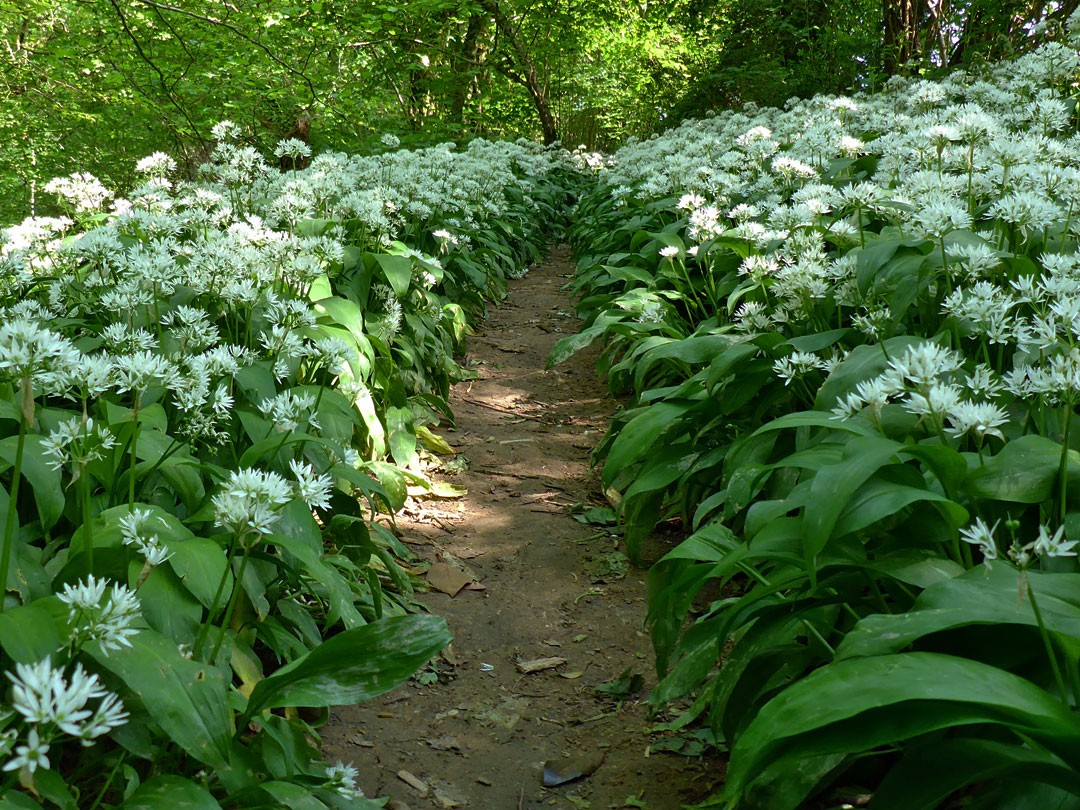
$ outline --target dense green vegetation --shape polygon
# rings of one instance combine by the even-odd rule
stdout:
[[[602,373],[629,401],[597,452],[633,558],[661,520],[686,528],[686,539],[650,569],[649,620],[662,679],[651,701],[694,700],[671,727],[702,721],[731,756],[726,787],[708,806],[778,810],[870,792],[874,808],[1080,808],[1080,601],[1075,546],[1080,536],[1080,196],[1078,2],[854,2],[415,0],[394,5],[334,0],[287,5],[269,0],[36,0],[2,6],[0,214],[12,223],[0,240],[0,656],[7,704],[0,706],[0,807],[370,808],[349,765],[322,763],[315,741],[320,710],[374,696],[406,680],[450,639],[441,619],[416,612],[405,548],[388,527],[410,491],[432,490],[424,465],[438,451],[468,326],[564,231],[575,247],[583,331],[559,343],[552,363],[602,338]]]
[[[918,74],[944,65],[973,64],[1025,50],[1058,32],[1076,0],[1050,4],[985,0],[963,3],[930,3],[925,0],[859,0],[849,3],[773,0],[677,0],[662,3],[625,0],[405,0],[395,3],[340,0],[288,4],[279,0],[30,0],[0,5],[0,92],[4,101],[0,122],[0,219],[18,220],[28,211],[54,213],[41,187],[53,177],[91,170],[111,186],[130,186],[136,161],[162,149],[179,161],[182,176],[191,176],[213,148],[212,126],[224,118],[241,125],[244,142],[268,154],[282,137],[299,136],[315,148],[353,152],[373,147],[383,133],[397,134],[408,146],[483,137],[529,138],[607,149],[707,111],[747,101],[779,105],[789,97],[878,85],[891,73]]]
[[[940,81],[892,79],[882,94],[817,95],[784,108],[753,108],[686,122],[656,139],[626,145],[612,156],[597,188],[578,203],[569,232],[579,259],[576,281],[585,330],[557,345],[552,363],[603,337],[603,369],[613,391],[631,396],[597,453],[605,486],[618,490],[628,552],[634,557],[659,520],[677,519],[690,535],[649,570],[649,619],[661,681],[650,697],[656,708],[690,695],[694,704],[669,727],[704,721],[731,754],[724,790],[706,806],[768,810],[843,806],[868,793],[872,809],[1080,807],[1076,741],[1080,740],[1080,583],[1075,548],[1080,539],[1080,226],[1080,155],[1075,83],[1080,72],[1080,16],[1073,15],[1068,39],[983,69],[956,70]]]
[[[0,646],[11,702],[0,711],[0,806],[126,807],[228,806],[379,807],[356,790],[354,770],[322,764],[314,729],[295,710],[358,702],[402,683],[450,640],[444,621],[414,611],[411,578],[399,561],[411,555],[386,525],[412,488],[431,489],[421,459],[447,447],[432,429],[452,416],[445,400],[451,384],[464,376],[456,361],[468,325],[540,251],[560,222],[578,173],[569,162],[533,146],[475,140],[458,153],[446,147],[359,157],[324,152],[305,169],[282,171],[236,140],[237,125],[223,122],[202,183],[174,182],[177,162],[160,151],[138,162],[146,181],[120,199],[85,172],[50,183],[70,217],[29,219],[5,232],[0,321],[0,559]],[[276,152],[298,162],[309,147],[284,140]]]

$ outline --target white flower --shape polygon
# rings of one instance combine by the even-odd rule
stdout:
[[[280,158],[287,157],[293,159],[310,157],[312,153],[309,145],[301,140],[294,138],[290,138],[279,141],[274,151],[274,156]]]
[[[54,724],[63,732],[79,738],[85,743],[124,723],[127,717],[119,698],[105,689],[95,674],[87,674],[80,664],[76,665],[69,678],[65,678],[63,671],[52,667],[47,658],[35,664],[16,664],[15,673],[6,673],[12,682],[12,707],[32,725]],[[88,701],[103,699],[95,711],[87,708]]]
[[[1039,535],[1033,545],[1033,550],[1036,555],[1046,557],[1064,557],[1075,556],[1078,554],[1074,549],[1078,541],[1074,540],[1064,541],[1065,526],[1059,526],[1052,536],[1045,525],[1040,525]]]
[[[297,394],[290,391],[285,391],[271,398],[264,399],[259,406],[260,410],[272,421],[276,432],[289,433],[296,430],[305,424],[314,429],[320,428],[316,415],[310,412],[316,401],[316,395],[306,392]]]
[[[361,799],[365,798],[363,791],[358,788],[356,784],[359,772],[351,762],[347,765],[339,761],[334,766],[326,766],[326,777],[328,781],[327,787],[333,788],[342,796],[349,799]]]
[[[329,476],[315,473],[310,464],[303,465],[295,460],[290,460],[289,464],[290,468],[297,479],[297,489],[299,497],[305,501],[310,508],[330,509],[329,497],[333,489],[333,479]]]
[[[661,248],[659,252],[660,257],[666,259],[672,259],[679,255],[679,248],[675,246],[666,246]]]
[[[996,521],[992,527],[988,527],[981,518],[977,516],[975,523],[965,529],[961,529],[959,533],[961,539],[968,543],[978,546],[983,556],[984,562],[989,572],[990,562],[998,557],[997,547],[993,535],[1001,521]]]
[[[998,428],[1008,422],[1008,413],[992,403],[964,401],[959,403],[948,412],[948,420],[951,426],[946,430],[952,435],[958,437],[970,433],[974,434],[980,440],[987,435],[993,435],[1004,441],[1004,436]]]
[[[141,393],[153,386],[169,387],[175,385],[180,379],[179,373],[173,364],[163,357],[146,350],[131,354],[121,355],[114,358],[112,370],[113,381],[118,392],[123,393],[127,391]]]
[[[211,130],[212,137],[216,140],[221,141],[235,140],[240,134],[240,127],[229,120],[224,120],[213,126]]]
[[[40,766],[47,770],[50,766],[50,762],[47,756],[50,746],[40,740],[37,728],[31,728],[27,738],[27,744],[15,747],[15,756],[3,766],[3,771],[11,771],[25,767],[31,774]]]
[[[785,386],[790,384],[792,380],[809,372],[824,367],[824,360],[811,353],[799,351],[794,351],[790,355],[774,361],[773,368],[779,377],[785,381]]]
[[[258,535],[270,533],[279,516],[280,507],[293,499],[293,490],[279,474],[251,469],[244,469],[233,472],[223,490],[211,499],[215,510],[215,524],[245,539],[246,543],[256,543]]]
[[[910,347],[903,357],[890,361],[890,367],[905,378],[918,385],[929,385],[936,381],[938,377],[961,367],[963,358],[959,353],[935,343],[927,341]]]
[[[43,453],[47,458],[46,464],[56,471],[70,463],[79,468],[91,462],[103,459],[108,451],[115,447],[117,443],[115,437],[107,427],[96,425],[92,418],[87,418],[85,422],[78,416],[60,423],[55,431],[51,431],[41,442]]]
[[[911,392],[903,404],[905,410],[919,416],[943,415],[956,409],[960,401],[961,391],[953,385],[934,383],[925,394],[918,392]]]
[[[971,228],[972,218],[965,205],[949,196],[941,194],[937,194],[928,198],[918,207],[913,216],[913,224],[928,236],[939,238],[954,230]]]
[[[29,377],[53,390],[63,387],[81,359],[81,354],[69,340],[28,320],[23,319],[9,322],[0,327],[0,379],[19,380]]]
[[[138,629],[131,625],[142,614],[139,600],[134,591],[121,584],[114,584],[104,605],[100,604],[108,582],[96,579],[92,574],[76,585],[67,584],[57,598],[69,606],[69,619],[72,623],[71,640],[79,644],[93,640],[98,642],[104,653],[131,645],[129,637],[138,633]]]
[[[165,153],[158,151],[138,161],[136,168],[137,172],[155,177],[160,177],[175,172],[177,168],[177,163],[172,157]]]
[[[137,507],[133,511],[121,517],[119,521],[122,542],[126,545],[132,545],[145,557],[147,565],[152,568],[160,565],[173,556],[161,542],[157,534],[151,527],[155,522],[164,526],[166,522],[160,517],[152,517],[150,510]]]

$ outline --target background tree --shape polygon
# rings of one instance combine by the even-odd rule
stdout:
[[[0,209],[6,221],[49,206],[38,194],[42,184],[54,176],[90,170],[114,186],[128,182],[136,160],[155,150],[170,151],[190,174],[207,156],[210,127],[225,117],[241,125],[250,143],[267,150],[279,139],[307,128],[314,149],[365,150],[390,131],[409,145],[483,137],[524,137],[604,149],[716,108],[748,102],[782,104],[788,97],[874,86],[891,73],[923,74],[958,65],[972,66],[1032,47],[1059,30],[1080,0],[855,0],[841,4],[820,0],[397,0],[317,0],[292,4],[271,0],[0,0],[0,130],[8,147],[0,152]]]

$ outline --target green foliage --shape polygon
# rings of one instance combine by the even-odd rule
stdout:
[[[649,619],[660,680],[650,699],[656,709],[688,696],[694,701],[669,727],[700,721],[732,752],[724,789],[702,806],[780,810],[841,803],[852,792],[872,794],[871,807],[1003,807],[1025,792],[1065,807],[1080,798],[1075,758],[1080,688],[1076,545],[1080,466],[1074,410],[1080,396],[1074,320],[1075,290],[1054,281],[1076,270],[1075,190],[1017,175],[1073,171],[1034,143],[1064,144],[1076,124],[1070,84],[1080,71],[1074,32],[1067,47],[1054,43],[974,77],[960,71],[940,83],[895,81],[885,95],[821,96],[780,109],[750,110],[687,123],[653,141],[629,144],[613,156],[601,185],[578,203],[572,228],[582,332],[559,342],[549,361],[556,364],[596,339],[605,341],[600,366],[613,392],[630,396],[596,453],[604,484],[621,493],[619,515],[631,559],[660,520],[678,520],[688,535],[649,570]],[[1034,98],[1056,101],[1052,126],[1034,113]],[[1009,174],[999,164],[1004,141],[1021,144]]]
[[[0,714],[1,805],[117,807],[381,807],[357,790],[353,768],[322,764],[315,728],[297,712],[368,700],[406,681],[451,640],[444,620],[413,613],[413,578],[400,563],[410,553],[385,525],[409,494],[428,490],[425,444],[446,447],[432,429],[452,418],[446,400],[450,385],[465,375],[457,363],[468,321],[504,292],[507,277],[521,274],[559,222],[578,176],[562,158],[528,147],[475,141],[456,154],[450,146],[364,158],[322,154],[305,170],[272,168],[223,128],[202,182],[171,181],[179,167],[161,152],[138,165],[147,181],[105,214],[112,193],[89,174],[66,178],[55,187],[70,218],[29,219],[5,232],[0,298],[0,635],[8,710]],[[283,142],[280,152],[303,151],[304,144]]]

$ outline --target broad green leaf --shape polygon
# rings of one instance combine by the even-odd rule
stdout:
[[[949,508],[954,527],[958,528],[967,522],[968,511],[939,493],[926,489],[918,472],[907,465],[891,465],[880,470],[869,478],[854,494],[844,507],[833,530],[838,535],[858,531],[894,514],[913,503],[921,501],[934,501]]]
[[[62,485],[61,471],[48,466],[49,457],[45,455],[43,442],[45,437],[33,434],[25,436],[21,473],[32,488],[35,501],[44,527],[49,528],[56,524],[64,510],[65,497]],[[9,436],[0,441],[0,459],[14,466],[18,440],[18,436]],[[22,506],[21,499],[18,506]]]
[[[881,435],[866,422],[858,419],[838,419],[832,413],[823,411],[800,411],[781,416],[763,425],[755,431],[755,435],[771,431],[803,427],[818,427],[851,433],[867,437],[875,437]]]
[[[383,254],[374,254],[375,259],[398,298],[404,298],[408,292],[412,276],[412,258],[404,256]]]
[[[645,409],[624,425],[612,445],[605,462],[603,472],[603,484],[610,487],[616,475],[628,466],[644,458],[652,449],[661,434],[666,430],[688,410],[688,404],[676,402],[657,402]]]
[[[338,634],[296,661],[286,665],[257,684],[250,697],[244,720],[265,709],[287,706],[316,707],[358,703],[383,693],[403,683],[451,640],[445,621],[433,616],[410,615],[387,618]]]
[[[218,584],[227,565],[226,555],[220,546],[212,540],[200,537],[194,537],[180,542],[168,543],[168,547],[173,556],[168,561],[172,569],[189,592],[207,609],[211,608]],[[223,588],[224,593],[231,593],[231,573]]]
[[[1049,500],[1053,493],[1061,458],[1061,445],[1045,437],[1033,434],[1020,437],[1006,444],[1001,451],[970,473],[966,486],[974,497],[1021,503],[1039,503]],[[1068,473],[1071,484],[1080,474],[1080,455],[1070,450],[1068,461]]]
[[[1037,624],[1029,599],[1019,600],[1019,573],[1006,563],[994,562],[987,573],[982,567],[968,571],[964,575],[943,580],[925,589],[909,612],[894,614],[875,614],[862,619],[845,637],[837,649],[837,660],[861,656],[879,655],[898,652],[927,635],[973,625],[1020,625],[1035,628]],[[1052,631],[1080,638],[1080,574],[1045,574],[1030,570],[1027,574],[1031,590],[1035,592],[1046,626]]]
[[[152,777],[138,787],[135,791],[121,806],[125,810],[221,810],[221,806],[205,788],[187,779],[176,775],[164,774]]]
[[[43,810],[42,806],[36,802],[24,793],[18,792],[12,787],[0,795],[0,810]]]
[[[348,583],[337,570],[323,559],[321,554],[302,541],[284,534],[272,534],[265,537],[265,542],[278,546],[296,557],[317,584],[318,590],[326,589],[332,607],[327,616],[328,624],[334,624],[340,618],[348,629],[364,625],[364,619],[355,608],[353,592]]]
[[[198,632],[204,608],[189,591],[169,566],[158,566],[153,569],[139,588],[139,594],[143,616],[151,627],[181,644],[192,644]],[[132,566],[132,587],[137,582],[142,568],[141,561]]]
[[[275,806],[292,810],[327,810],[327,805],[320,801],[307,789],[297,784],[281,781],[273,781],[260,784],[260,789],[270,795],[275,802]],[[365,810],[369,804],[367,799],[357,801],[357,810]],[[372,807],[380,807],[381,804],[370,803]]]
[[[1013,781],[1024,779],[1038,783],[1050,783],[1080,796],[1080,775],[1050,754],[1019,745],[986,739],[937,739],[905,753],[904,759],[891,770],[874,795],[874,810],[935,810],[952,794],[970,785],[1003,778]]]
[[[870,711],[894,706],[929,729],[940,728],[945,708],[956,715],[948,723],[990,722],[1008,727],[1041,743],[1075,768],[1080,764],[1080,719],[1058,700],[1019,676],[979,662],[936,653],[909,653],[841,661],[821,668],[782,692],[761,710],[733,747],[727,786],[732,796],[737,795],[768,765],[805,734],[807,744],[800,749],[806,756],[814,752],[814,737],[830,726]],[[866,727],[856,723],[849,728],[851,750],[862,750]],[[910,714],[924,701],[931,701],[942,709],[914,719]],[[914,736],[918,722],[908,722],[904,733]]]
[[[591,345],[594,340],[604,334],[610,325],[620,320],[622,316],[616,313],[602,312],[592,325],[575,334],[560,339],[553,348],[544,366],[549,369],[563,362],[573,355]]]
[[[813,480],[810,499],[804,511],[804,523],[806,534],[804,541],[804,553],[812,575],[814,561],[834,533],[837,523],[855,492],[873,473],[893,459],[902,445],[891,440],[880,437],[858,437],[850,440],[846,446],[844,460],[837,464],[826,467],[818,471]]]
[[[0,615],[0,649],[16,663],[32,664],[49,657],[60,648],[62,642],[56,620],[51,612],[38,602],[28,605],[11,608]],[[53,598],[58,606],[60,601]]]
[[[395,512],[401,509],[407,497],[407,483],[404,475],[398,467],[390,463],[379,461],[371,461],[365,465],[368,470],[376,476],[383,489],[390,498],[389,507]]]
[[[183,657],[174,641],[152,630],[142,630],[131,639],[132,646],[106,652],[96,643],[88,644],[85,649],[100,665],[120,678],[132,692],[140,698],[149,713],[171,739],[199,761],[216,768],[227,767],[230,741],[233,733],[232,712],[228,704],[226,685],[218,669]]]
[[[877,376],[887,367],[890,358],[897,358],[903,355],[908,347],[924,342],[923,338],[905,335],[887,339],[879,344],[856,346],[832,372],[819,390],[814,404],[815,410],[828,412],[837,405],[837,400],[845,397],[856,388],[857,384]]]

